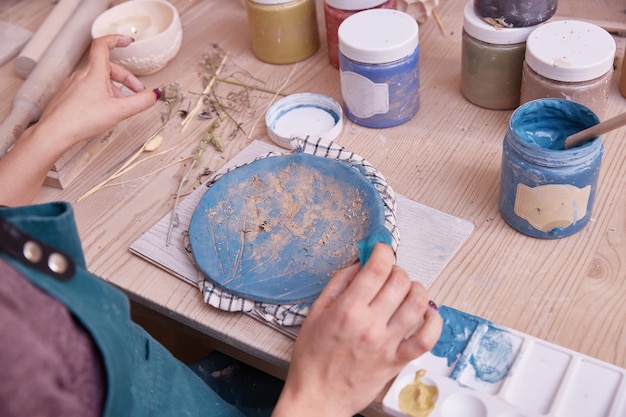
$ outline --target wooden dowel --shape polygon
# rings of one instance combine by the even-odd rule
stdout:
[[[62,83],[72,72],[91,42],[91,25],[96,18],[110,6],[113,0],[82,0],[66,24],[60,31],[41,58],[38,64],[24,82],[13,99],[11,111],[0,127],[0,158],[5,154],[29,125],[37,120]],[[68,115],[68,119],[73,115]]]
[[[564,148],[567,149],[577,146],[593,138],[623,126],[626,125],[626,112],[621,114],[584,130],[571,135],[566,138]]]

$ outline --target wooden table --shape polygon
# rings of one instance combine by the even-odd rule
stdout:
[[[626,368],[626,173],[626,128],[605,134],[605,154],[591,223],[578,234],[559,240],[539,240],[517,233],[502,220],[497,208],[502,141],[511,111],[482,110],[466,101],[459,92],[462,15],[464,0],[442,0],[436,10],[441,26],[432,17],[420,26],[421,109],[415,119],[398,127],[373,131],[347,121],[337,142],[365,157],[384,174],[396,192],[419,202],[474,223],[475,230],[429,290],[436,301],[613,364]],[[129,252],[129,245],[173,208],[178,183],[189,162],[180,162],[146,177],[138,178],[192,154],[208,124],[196,120],[183,135],[168,135],[166,142],[186,141],[174,152],[151,160],[120,179],[133,181],[103,189],[74,206],[88,264],[92,271],[125,290],[134,302],[211,337],[221,347],[238,351],[274,374],[284,375],[293,341],[246,315],[215,310],[202,303],[198,290]],[[321,49],[311,58],[295,65],[277,66],[261,63],[251,54],[246,16],[242,0],[175,0],[184,26],[184,43],[177,57],[163,70],[141,79],[149,88],[177,81],[192,104],[202,89],[200,60],[215,42],[230,54],[222,76],[238,75],[239,79],[285,93],[313,91],[341,99],[338,72],[328,64],[324,36]],[[62,199],[75,202],[79,196],[111,174],[160,124],[161,104],[124,122],[113,131],[110,144],[66,190],[45,186],[37,198],[38,202]],[[200,184],[196,178],[203,169],[217,170],[254,139],[269,141],[261,118],[273,95],[257,91],[250,94],[250,106],[235,116],[246,132],[229,137],[235,126],[226,122],[217,132],[226,146],[222,153],[209,148],[183,191],[184,195]],[[561,0],[558,15],[590,20],[614,30],[618,48],[617,68],[621,68],[626,29],[622,1]],[[9,0],[0,5],[0,18],[35,31],[53,5]],[[10,61],[0,68],[0,120],[9,113],[11,99],[22,81]],[[626,111],[626,99],[617,92],[619,70],[614,77],[607,117]],[[222,98],[230,91],[241,92],[242,88],[222,81],[217,90]],[[81,114],[68,115],[68,123]]]

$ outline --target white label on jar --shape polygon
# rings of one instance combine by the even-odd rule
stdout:
[[[385,83],[374,83],[369,79],[357,73],[348,71],[341,71],[340,75],[342,95],[347,107],[354,116],[361,118],[368,118],[377,114],[384,114],[389,112],[389,86]]]
[[[534,228],[543,232],[548,232],[556,228],[566,228],[584,218],[587,212],[591,186],[587,186],[582,189],[572,185],[564,184],[551,184],[534,187],[529,187],[523,184],[518,184],[515,199],[514,211],[516,215],[528,221]]]

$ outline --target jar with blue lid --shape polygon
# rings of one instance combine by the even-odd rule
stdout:
[[[420,103],[419,88],[419,33],[417,21],[408,14],[400,11],[388,9],[371,9],[356,13],[342,22],[338,29],[340,77],[342,97],[344,101],[346,116],[353,122],[362,126],[374,128],[386,128],[402,124],[413,118],[418,112]]]
[[[572,134],[599,123],[599,117],[588,108],[578,103],[563,99],[550,98],[531,101],[522,105],[511,115],[508,132],[504,136],[499,201],[499,210],[504,220],[517,231],[536,238],[560,238],[572,235],[582,229],[590,220],[592,213],[603,150],[602,137],[598,137],[570,149],[564,149],[565,138]]]

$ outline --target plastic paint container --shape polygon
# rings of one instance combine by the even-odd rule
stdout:
[[[560,99],[540,99],[523,104],[511,115],[508,132],[504,136],[499,202],[499,210],[504,220],[517,231],[536,238],[559,238],[571,235],[582,229],[590,221],[603,150],[602,136],[567,150],[563,148],[567,136],[598,123],[599,119],[589,108],[571,101]]]
[[[413,118],[419,110],[419,39],[417,22],[408,14],[400,11],[387,9],[372,9],[357,13],[347,18],[338,28],[341,91],[345,105],[346,116],[355,123],[366,127],[383,128],[399,125]]]
[[[318,50],[320,45],[315,0],[247,0],[246,5],[251,37],[252,49],[256,57],[265,62],[275,64],[287,64],[297,62],[308,58]]]
[[[293,137],[304,138],[308,136],[315,136],[332,141],[340,134],[343,128],[343,113],[341,105],[335,100],[325,95],[314,93],[298,93],[283,98],[270,107],[266,114],[265,120],[269,136],[277,144],[285,148],[292,149],[291,141]]]
[[[360,11],[375,8],[395,9],[397,5],[397,0],[324,0],[324,9],[327,38],[327,45],[329,61],[332,66],[337,69],[339,68],[338,47],[338,28],[343,21],[350,16]]]
[[[587,22],[567,20],[546,23],[536,28],[528,37],[524,65],[522,74],[521,103],[540,98],[562,98],[578,102],[590,108],[600,117],[604,117],[610,89],[616,45],[614,40],[608,32],[600,27]]]
[[[521,27],[534,26],[546,21],[555,14],[557,7],[557,0],[474,0],[474,7],[476,14],[482,18],[487,18],[499,24],[503,27]]]
[[[513,109],[519,106],[520,100],[521,78],[526,49],[526,41],[529,35],[537,26],[529,27],[505,29],[499,29],[487,23],[475,14],[473,5],[470,1],[464,8],[464,23],[462,37],[461,80],[461,91],[464,97],[473,104],[489,109],[504,110]]]

